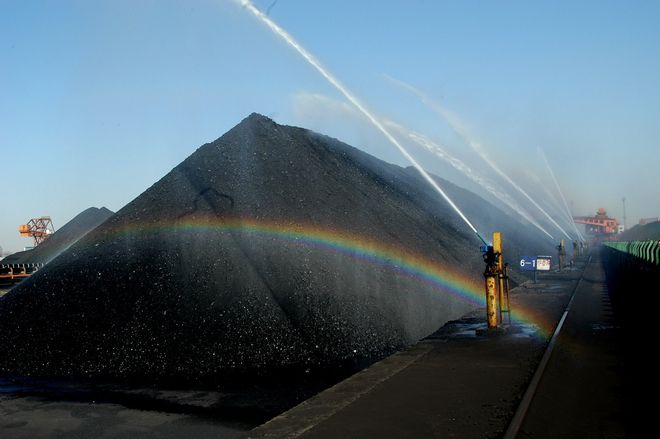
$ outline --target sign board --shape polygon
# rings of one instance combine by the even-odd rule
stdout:
[[[536,266],[536,257],[530,256],[523,256],[521,260],[520,259],[520,264],[521,270],[526,271],[533,271],[537,269]]]
[[[551,256],[537,256],[536,261],[536,269],[539,271],[550,271],[551,267]]]
[[[520,263],[521,270],[526,271],[550,271],[551,267],[552,256],[523,256]]]

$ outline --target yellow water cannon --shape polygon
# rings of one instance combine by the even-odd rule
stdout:
[[[510,311],[508,291],[509,287],[508,278],[508,264],[503,263],[502,248],[502,234],[499,232],[494,232],[492,245],[483,245],[481,249],[484,261],[486,265],[484,273],[486,294],[486,305],[488,329],[496,329],[503,321],[503,314],[507,313],[510,322]]]

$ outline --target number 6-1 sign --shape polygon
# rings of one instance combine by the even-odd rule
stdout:
[[[521,260],[520,259],[520,264],[521,270],[526,271],[534,271],[537,269],[536,266],[536,257],[528,256],[523,256]]]
[[[551,267],[551,256],[523,256],[520,263],[521,270],[526,271],[550,271]]]

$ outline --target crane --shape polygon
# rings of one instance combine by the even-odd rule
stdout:
[[[48,216],[42,216],[42,217],[30,219],[27,224],[21,225],[19,227],[19,232],[21,236],[30,237],[34,238],[34,246],[36,247],[47,239],[50,235],[54,233],[54,227],[51,218]]]
[[[610,237],[618,233],[618,228],[619,224],[616,218],[608,217],[604,208],[599,208],[595,216],[591,217],[585,216],[579,216],[573,217],[575,223],[584,224],[587,226],[587,233],[593,235],[597,238],[605,238]]]

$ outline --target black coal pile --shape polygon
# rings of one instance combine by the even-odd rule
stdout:
[[[660,221],[647,224],[638,224],[627,230],[618,236],[617,241],[656,240],[660,240]]]
[[[107,219],[114,213],[105,207],[98,208],[94,207],[90,207],[77,215],[58,230],[42,243],[33,249],[12,254],[4,259],[2,263],[17,264],[25,264],[40,263],[45,264],[49,262]]]
[[[0,368],[4,373],[206,382],[290,371],[304,372],[374,361],[431,333],[448,320],[460,317],[473,306],[430,283],[383,264],[350,256],[314,241],[277,231],[302,225],[311,238],[320,229],[406,249],[453,272],[482,283],[483,264],[477,239],[438,196],[411,170],[388,164],[336,140],[299,128],[283,126],[255,113],[213,143],[206,144],[126,206],[0,300]],[[503,230],[512,253],[547,247],[538,234],[471,193],[442,181],[456,200],[484,230]],[[253,228],[236,226],[242,223],[261,224],[272,233],[254,233]]]

